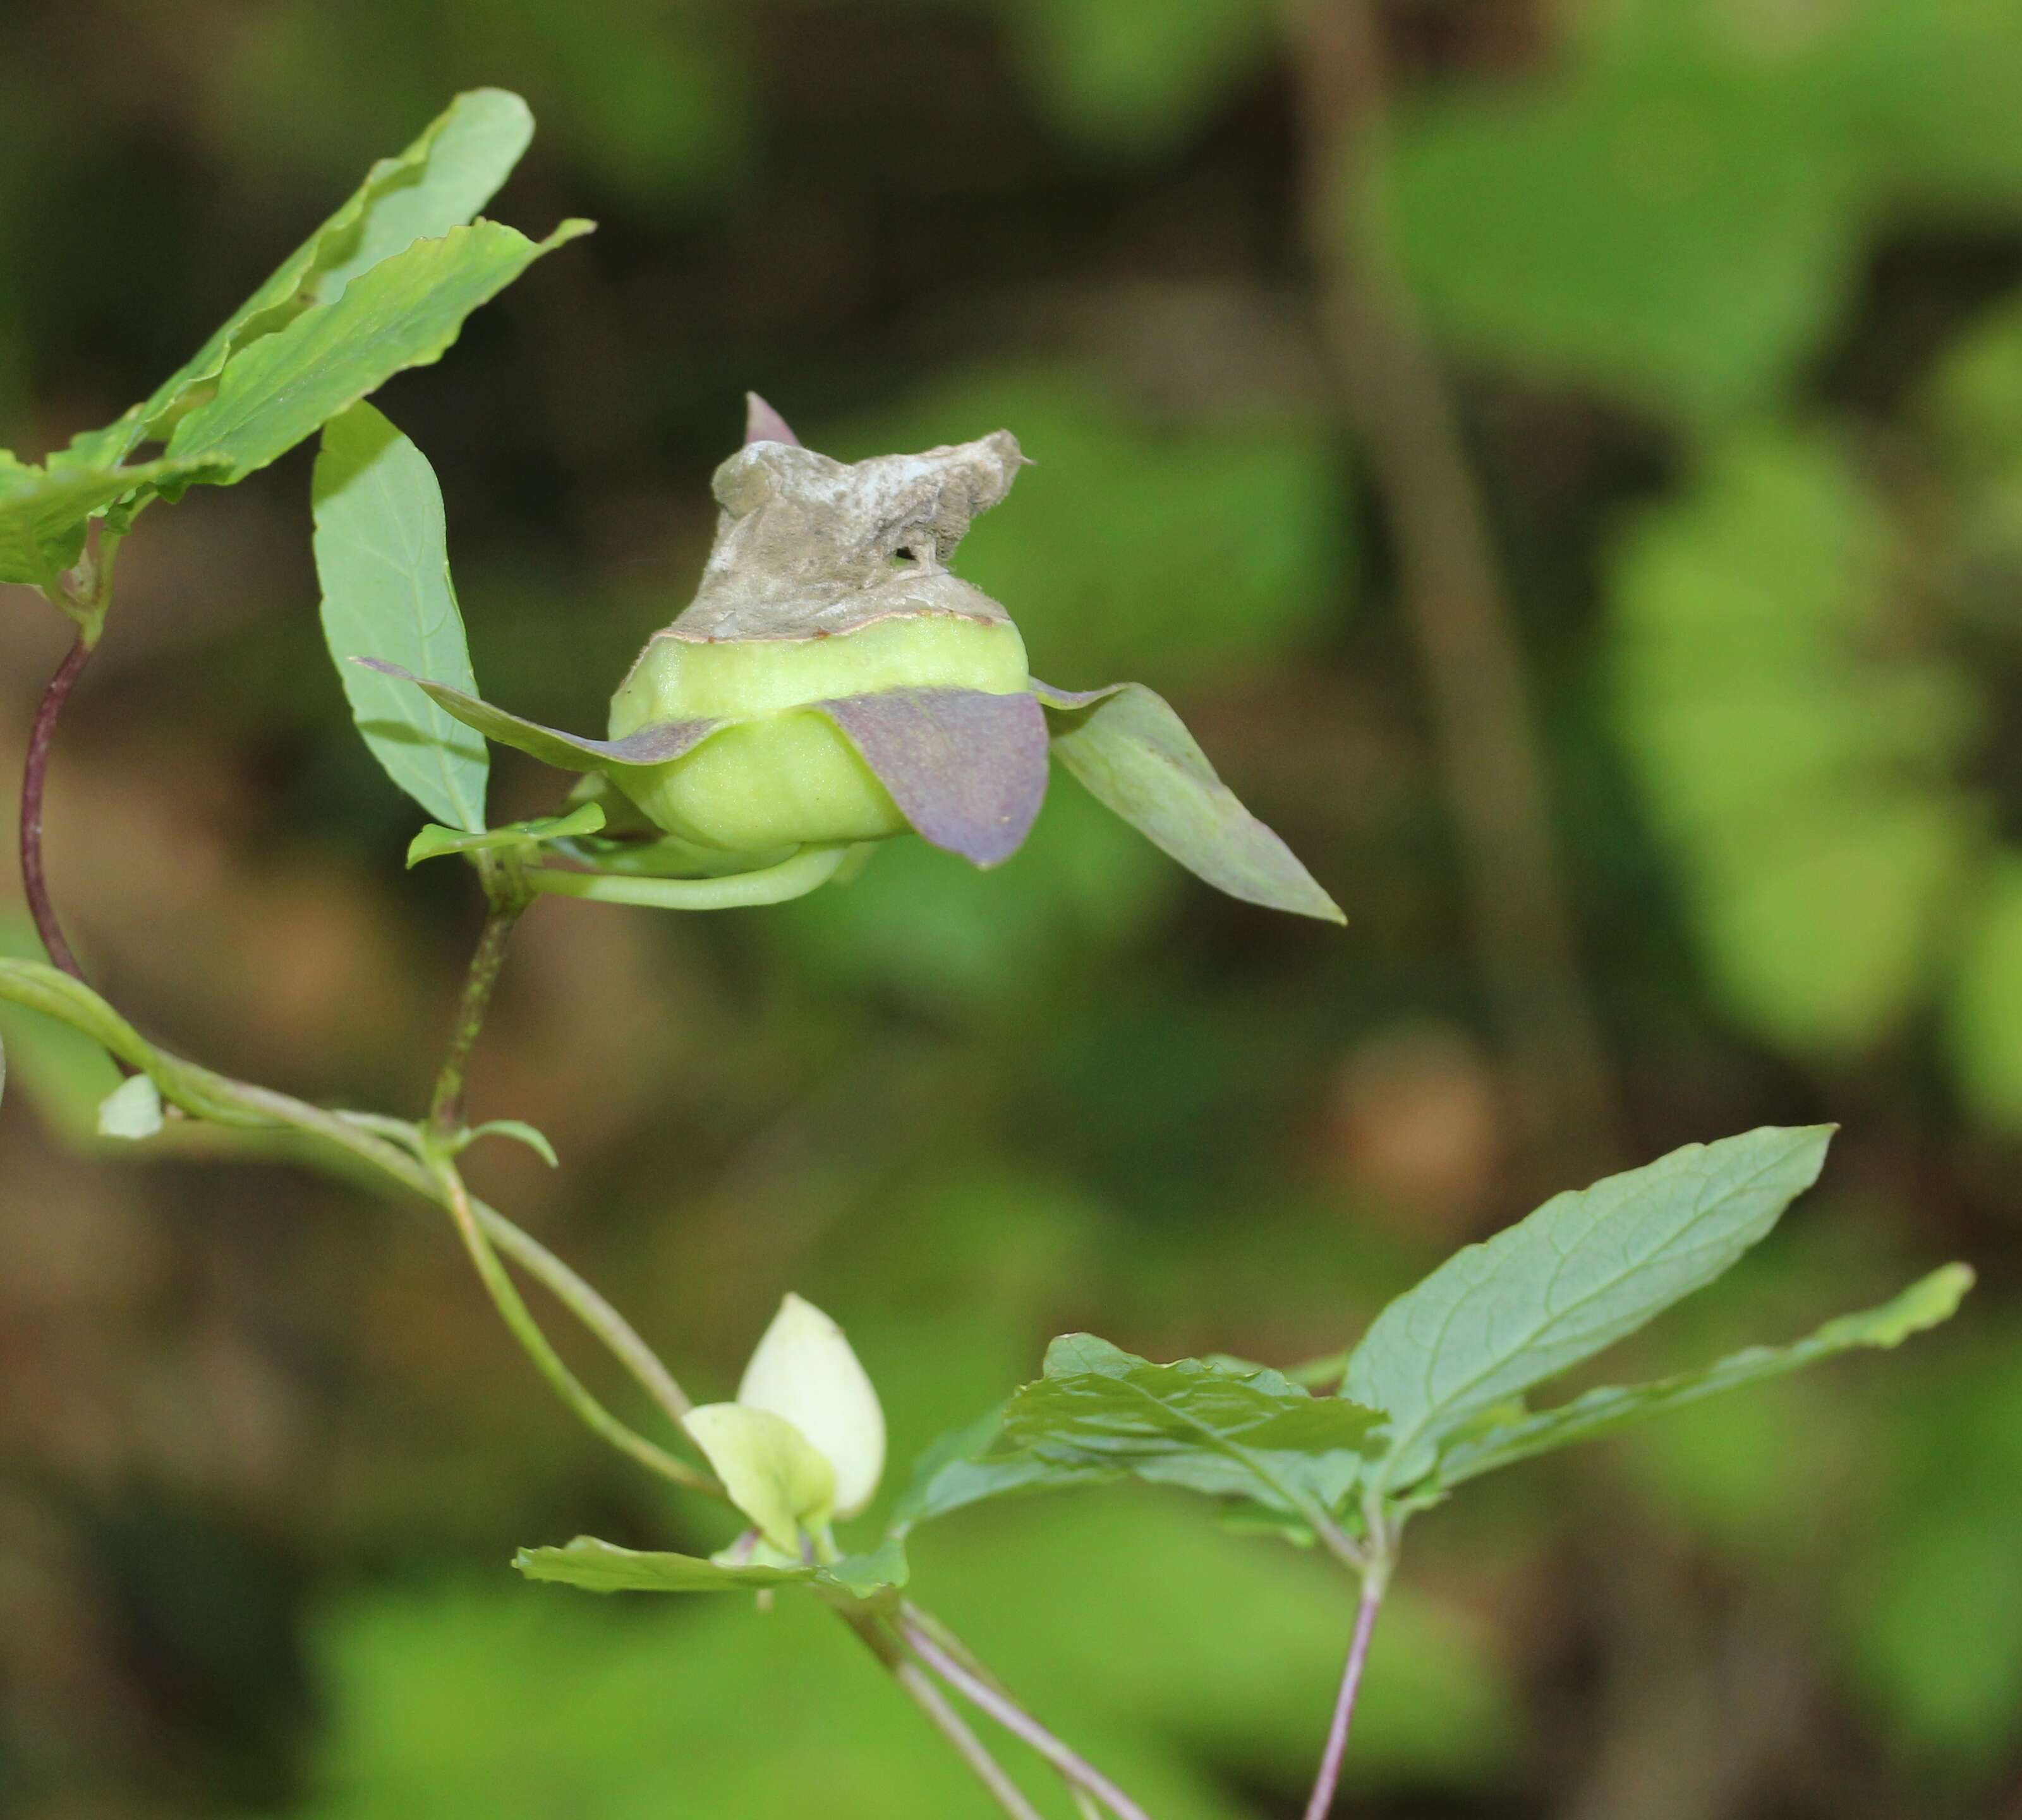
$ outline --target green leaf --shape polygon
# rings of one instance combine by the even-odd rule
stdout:
[[[1133,682],[1079,694],[1034,682],[1034,691],[1051,712],[1053,752],[1091,794],[1184,866],[1217,888],[1241,900],[1338,923],[1346,917],[1276,835],[1247,811],[1219,778],[1173,709],[1157,694]]]
[[[675,1553],[634,1551],[588,1537],[578,1537],[565,1547],[522,1549],[514,1556],[513,1566],[528,1578],[569,1584],[592,1592],[641,1591],[689,1592],[753,1590],[810,1581],[815,1577],[815,1568],[761,1565],[732,1566]]]
[[[1764,1128],[1710,1145],[1688,1145],[1646,1166],[1558,1196],[1487,1243],[1468,1246],[1383,1310],[1352,1354],[1341,1393],[1389,1416],[1385,1454],[1368,1474],[1371,1489],[1401,1490],[1432,1470],[1440,1442],[1484,1413],[1605,1348],[1725,1271],[1772,1228],[1787,1206],[1817,1179],[1834,1127]]]
[[[903,1548],[897,1538],[889,1538],[870,1553],[846,1555],[817,1570],[815,1584],[838,1589],[862,1602],[896,1593],[909,1582],[911,1568]]]
[[[466,1145],[487,1136],[502,1137],[520,1142],[540,1157],[550,1168],[559,1168],[559,1160],[551,1142],[538,1128],[523,1120],[508,1119],[489,1120],[472,1129],[467,1135]]]
[[[893,1510],[889,1532],[894,1539],[903,1538],[919,1525],[967,1507],[1000,1497],[1111,1482],[1122,1475],[1122,1469],[1109,1465],[1070,1467],[1029,1453],[999,1454],[1004,1410],[1002,1406],[965,1428],[944,1435],[918,1458],[911,1482]]]
[[[243,350],[223,370],[215,397],[181,419],[170,441],[167,453],[177,459],[216,458],[228,464],[221,481],[234,482],[273,460],[401,371],[436,361],[456,338],[465,317],[517,278],[536,258],[592,229],[588,221],[568,220],[539,243],[500,224],[482,220],[408,247],[360,275],[327,307],[313,309]]]
[[[1303,1516],[1338,1509],[1356,1482],[1380,1415],[1340,1398],[1315,1398],[1275,1372],[1188,1359],[1166,1365],[1152,1363],[1087,1334],[1057,1338],[1048,1350],[1043,1379],[1015,1394],[1003,1413],[1002,1449],[1032,1454],[1057,1465],[1114,1470],[1216,1496],[1239,1497]]]
[[[826,1566],[734,1565],[670,1552],[633,1551],[588,1537],[578,1537],[565,1547],[522,1549],[516,1555],[513,1565],[527,1578],[565,1584],[599,1593],[630,1591],[688,1592],[754,1591],[797,1584],[837,1591],[858,1600],[869,1600],[904,1586],[910,1572],[903,1550],[895,1540],[870,1555],[848,1555]]]
[[[706,719],[654,723],[619,740],[598,740],[548,728],[495,707],[466,691],[436,680],[412,674],[402,667],[370,656],[360,656],[352,661],[395,680],[418,688],[459,722],[498,743],[525,752],[556,768],[580,773],[597,772],[613,766],[645,767],[671,762],[734,722]]]
[[[403,153],[375,164],[360,189],[279,268],[181,369],[116,424],[76,440],[65,459],[90,468],[118,462],[144,437],[166,438],[190,407],[203,401],[228,364],[246,347],[340,296],[351,280],[418,239],[436,238],[470,220],[502,185],[531,139],[534,122],[524,101],[503,90],[487,89],[461,94]]]
[[[178,484],[221,472],[221,464],[213,459],[161,460],[129,467],[67,466],[46,470],[9,459],[0,462],[0,583],[27,583],[53,590],[61,572],[79,560],[89,517],[142,487]]]
[[[450,854],[543,844],[597,832],[605,826],[605,813],[601,806],[591,802],[563,816],[527,820],[473,834],[429,824],[413,838],[406,859],[409,868],[429,859]],[[356,672],[371,677],[370,671]]]
[[[1907,1338],[1949,1320],[1973,1285],[1975,1274],[1964,1264],[1951,1264],[1924,1277],[1881,1307],[1830,1320],[1808,1338],[1787,1346],[1750,1347],[1706,1367],[1640,1385],[1597,1388],[1557,1409],[1495,1417],[1462,1434],[1441,1453],[1433,1481],[1441,1489],[1525,1458],[1611,1433],[1725,1391],[1777,1377],[1859,1347],[1892,1349]]]
[[[137,1074],[125,1081],[104,1100],[98,1110],[96,1128],[100,1137],[138,1142],[156,1135],[164,1124],[161,1095],[154,1081],[145,1074]]]
[[[386,653],[475,689],[476,684],[447,561],[443,500],[433,470],[418,448],[370,405],[360,403],[325,425],[312,483],[313,540],[326,638],[361,736],[392,780],[430,813],[484,840],[489,759],[487,745],[425,696],[348,659]]]

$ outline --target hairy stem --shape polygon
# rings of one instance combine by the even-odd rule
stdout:
[[[1568,893],[1564,883],[1526,661],[1501,576],[1485,503],[1465,447],[1454,400],[1400,271],[1385,164],[1387,100],[1382,38],[1370,0],[1304,0],[1305,29],[1292,57],[1305,122],[1307,237],[1321,285],[1325,338],[1345,407],[1360,434],[1393,539],[1405,601],[1419,647],[1440,756],[1458,832],[1476,961],[1505,1043],[1516,1062],[1530,1148],[1541,1168],[1611,1150],[1616,1116],[1600,1026],[1582,970]]]
[[[1326,1820],[1333,1807],[1376,1620],[1387,1588],[1387,1564],[1377,1563],[1366,1573],[1342,1676],[1321,1763],[1303,1820]]]
[[[480,856],[489,907],[482,933],[469,965],[449,1047],[433,1090],[428,1120],[429,1128],[438,1138],[448,1139],[463,1129],[469,1065],[502,970],[511,935],[531,899],[518,883],[516,868],[492,862],[492,855]]]
[[[1072,1784],[1103,1804],[1119,1820],[1148,1820],[1144,1811],[1108,1778],[1066,1745],[1007,1694],[992,1677],[974,1671],[947,1648],[914,1614],[901,1619],[907,1644],[944,1681],[1006,1730],[1021,1739]]]
[[[60,927],[49,890],[43,857],[44,807],[48,766],[60,714],[77,680],[88,663],[95,647],[82,631],[45,690],[33,722],[24,766],[20,805],[19,839],[20,864],[26,901],[36,930],[52,963],[76,980],[84,981],[84,974]]]
[[[845,1611],[840,1614],[903,1690],[982,1782],[999,1808],[1013,1820],[1044,1820],[1042,1817],[927,1675],[907,1657],[903,1647],[881,1621],[870,1614]]]

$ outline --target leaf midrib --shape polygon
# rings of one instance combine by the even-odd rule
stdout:
[[[1404,1435],[1394,1440],[1376,1476],[1387,1482],[1387,1467],[1406,1456],[1411,1447],[1415,1446],[1441,1411],[1452,1408],[1511,1358],[1535,1344],[1539,1336],[1581,1308],[1621,1285],[1629,1273],[1626,1271],[1554,1314],[1546,1316],[1520,1343],[1506,1349],[1499,1358],[1476,1372],[1436,1405],[1432,1400],[1432,1378],[1440,1348],[1466,1297],[1461,1297],[1447,1311],[1427,1357],[1425,1380],[1426,1406],[1414,1427]],[[1703,1199],[1665,1245],[1637,1261],[1633,1268],[1642,1268],[1707,1216],[1712,1207]],[[1787,1160],[1787,1154],[1765,1164],[1725,1190],[1723,1200],[1745,1190]],[[1554,1234],[1545,1235],[1559,1253],[1560,1262],[1546,1285],[1547,1292],[1571,1254],[1559,1248]]]

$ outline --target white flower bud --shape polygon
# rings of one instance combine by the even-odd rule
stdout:
[[[828,1461],[790,1421],[767,1411],[732,1403],[707,1405],[692,1411],[684,1425],[724,1485],[732,1502],[752,1521],[765,1539],[791,1562],[801,1560],[801,1532],[826,1529],[834,1512],[837,1478]]]
[[[885,1423],[874,1389],[837,1323],[797,1295],[789,1294],[749,1361],[738,1392],[738,1404],[781,1416],[809,1442],[834,1470],[834,1516],[845,1518],[862,1511],[874,1494],[884,1469],[886,1445]]]

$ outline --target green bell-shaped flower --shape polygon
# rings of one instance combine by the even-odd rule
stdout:
[[[1004,499],[1025,459],[1012,434],[846,465],[801,447],[777,414],[754,397],[745,447],[717,470],[713,487],[721,510],[715,543],[694,603],[649,643],[614,697],[608,739],[589,739],[536,725],[457,689],[367,659],[370,667],[416,682],[447,711],[489,737],[589,778],[578,792],[604,806],[611,835],[640,837],[572,842],[563,851],[597,867],[672,878],[778,871],[808,850],[835,851],[913,832],[984,868],[1002,863],[1023,844],[1045,797],[1049,746],[1094,795],[1201,877],[1243,899],[1339,922],[1341,913],[1277,837],[1243,809],[1163,700],[1134,683],[1074,694],[1034,681],[1021,638],[1004,608],[945,566],[975,515]]]

